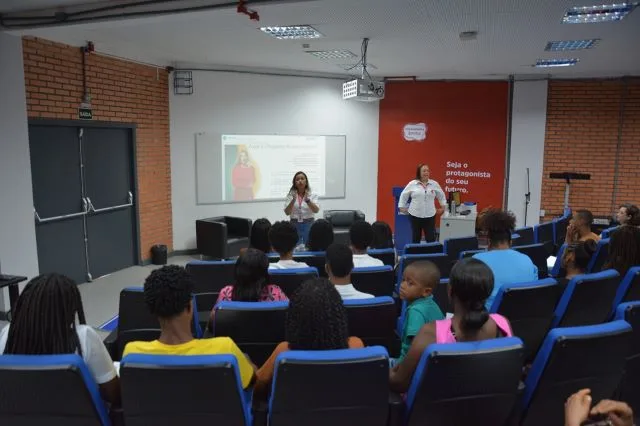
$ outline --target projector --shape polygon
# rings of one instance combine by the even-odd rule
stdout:
[[[385,86],[384,82],[362,79],[356,79],[343,83],[343,100],[352,99],[358,101],[372,102],[379,101],[384,98],[385,90]]]

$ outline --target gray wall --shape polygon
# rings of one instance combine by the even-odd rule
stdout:
[[[21,38],[5,34],[0,32],[0,262],[3,273],[32,277],[38,274],[38,266],[35,228],[33,216],[33,201],[28,136],[28,128]],[[0,295],[0,310],[8,310],[8,295],[5,289],[4,294]]]

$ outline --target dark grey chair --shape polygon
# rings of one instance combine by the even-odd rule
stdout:
[[[324,212],[324,218],[332,224],[334,232],[334,243],[350,244],[349,229],[353,223],[360,220],[365,221],[365,216],[363,212],[359,210],[328,210]]]
[[[226,216],[220,216],[211,218],[196,220],[196,240],[198,253],[216,259],[225,259],[240,255],[240,249],[249,246],[249,240],[252,223],[250,219]]]

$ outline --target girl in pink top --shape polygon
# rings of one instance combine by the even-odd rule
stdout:
[[[449,290],[449,296],[454,308],[454,314],[452,318],[426,324],[415,337],[405,359],[390,371],[390,383],[392,391],[401,392],[407,392],[415,370],[425,349],[432,343],[450,343],[479,341],[512,336],[511,326],[506,318],[497,314],[489,314],[485,307],[485,301],[491,295],[494,284],[494,278],[491,269],[481,261],[473,258],[467,258],[457,262],[450,273]]]

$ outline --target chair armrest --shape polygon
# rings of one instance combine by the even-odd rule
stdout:
[[[104,344],[111,357],[111,358],[115,360],[117,354],[118,348],[117,341],[118,333],[118,329],[116,328],[103,340],[103,344]]]
[[[226,223],[222,222],[213,221],[210,219],[196,220],[196,237],[197,249],[199,253],[208,256],[218,259],[222,259],[226,257],[226,249],[228,232]]]
[[[354,213],[355,221],[364,221],[365,219],[365,215],[362,211],[358,210],[355,210]]]
[[[241,237],[249,237],[251,231],[252,221],[251,219],[235,217],[225,216],[225,222],[227,225],[228,234],[231,235]]]
[[[268,422],[268,402],[261,400],[257,400],[254,396],[252,408],[253,422],[253,426],[267,426]]]
[[[397,393],[391,392],[389,394],[389,408],[387,426],[399,426],[404,425],[406,406],[405,402],[401,395]]]

